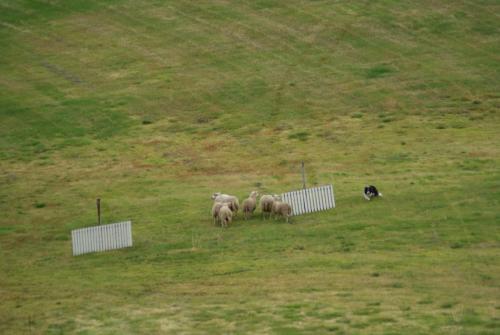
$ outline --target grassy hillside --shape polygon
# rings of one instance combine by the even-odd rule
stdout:
[[[0,9],[0,333],[11,334],[263,333],[278,334],[496,334],[500,328],[500,168],[500,89],[500,6],[497,1],[121,1],[3,0]],[[246,223],[240,218],[227,230],[210,224],[211,193],[221,191],[244,197],[253,190],[278,193],[301,187],[300,161],[306,162],[308,186],[334,183],[337,209],[293,218],[293,225],[260,220],[258,215]],[[70,230],[95,224],[95,199],[101,197],[105,223],[132,219],[135,247],[112,252],[71,257]],[[360,194],[365,184],[376,184],[385,197],[367,203]]]

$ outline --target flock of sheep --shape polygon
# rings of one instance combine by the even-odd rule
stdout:
[[[212,195],[212,199],[214,202],[212,208],[212,217],[214,224],[219,223],[226,228],[237,214],[240,207],[238,198],[232,195],[224,194],[217,192]],[[276,194],[272,195],[265,195],[261,196],[259,205],[262,213],[262,218],[268,217],[271,218],[284,217],[288,224],[292,211],[292,207],[287,203],[282,201],[280,196]],[[259,195],[257,191],[252,191],[247,199],[244,200],[242,204],[242,209],[245,220],[252,216],[257,206],[257,198]]]

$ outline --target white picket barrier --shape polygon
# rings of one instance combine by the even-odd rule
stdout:
[[[292,206],[292,216],[325,210],[335,208],[335,202],[333,190],[333,185],[326,185],[317,187],[288,192],[282,194],[282,200]]]
[[[131,221],[127,221],[123,222],[72,230],[71,230],[73,254],[74,256],[93,252],[97,252],[116,249],[132,246],[132,225]]]

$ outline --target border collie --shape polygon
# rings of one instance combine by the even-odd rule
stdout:
[[[371,198],[379,196],[382,197],[382,193],[379,192],[375,186],[371,185],[369,186],[365,186],[363,196],[364,196],[366,200],[371,200]]]

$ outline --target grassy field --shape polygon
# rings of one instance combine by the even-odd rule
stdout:
[[[222,1],[190,1],[2,0],[0,10],[0,334],[326,334],[498,334],[500,327],[500,30],[498,1]],[[301,187],[300,162],[305,160],[308,186],[334,183],[337,209],[293,218],[293,224],[264,221],[257,215],[246,223],[240,216],[228,230],[211,225],[211,193],[221,191],[245,198],[253,189],[276,194]],[[70,230],[96,224],[95,198],[102,198],[104,223],[133,220],[134,248],[72,257]],[[385,197],[367,203],[360,194],[365,184],[376,184]]]

